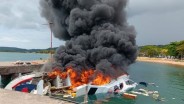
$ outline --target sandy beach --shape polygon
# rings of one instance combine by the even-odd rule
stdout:
[[[184,66],[184,60],[180,61],[182,60],[177,60],[162,58],[155,58],[143,57],[139,57],[138,56],[137,61],[148,62],[156,63],[167,64],[173,65]]]

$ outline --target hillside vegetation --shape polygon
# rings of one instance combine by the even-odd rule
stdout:
[[[28,53],[50,53],[50,52],[54,53],[57,48],[54,48],[50,49],[52,48],[44,49],[25,49],[13,47],[0,47],[0,52],[15,52]]]
[[[184,40],[181,41],[173,42],[169,43],[171,44],[161,45],[152,45],[140,46],[139,49],[139,56],[142,57],[157,57],[166,58],[179,59],[183,59],[184,57]],[[52,48],[44,49],[25,49],[13,47],[0,47],[0,52],[14,52],[31,53],[35,52],[33,53],[51,53],[49,52],[55,53],[55,52],[57,48],[57,47],[50,49]]]
[[[180,59],[184,58],[184,39],[183,41],[173,42],[169,43],[171,44],[163,45],[148,45],[139,47],[139,56],[152,57],[162,57],[167,58]]]

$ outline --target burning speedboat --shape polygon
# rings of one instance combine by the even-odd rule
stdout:
[[[108,93],[121,94],[128,91],[134,89],[136,86],[138,84],[129,79],[129,75],[125,74],[115,79],[113,79],[108,76],[104,75],[101,73],[97,73],[96,74],[94,70],[91,70],[93,69],[86,71],[87,70],[83,71],[79,76],[76,71],[75,72],[72,68],[68,68],[70,69],[67,69],[67,75],[64,71],[63,74],[61,71],[57,70],[54,71],[50,73],[48,73],[48,77],[52,78],[56,78],[54,79],[58,81],[54,84],[61,90],[63,88],[66,90],[62,92],[68,92],[69,90],[69,94],[75,94],[76,97],[88,94],[89,95],[91,95],[103,93]],[[68,85],[68,89],[66,89],[67,87]],[[94,75],[94,73],[95,74],[95,78]],[[59,82],[60,84],[57,83]],[[58,77],[59,76],[61,77]],[[61,81],[62,80],[64,81]]]
[[[5,88],[6,89],[20,91],[25,92],[25,88],[27,92],[32,92],[35,94],[39,94],[41,95],[49,93],[53,95],[61,95],[65,96],[67,95],[75,97],[78,97],[86,94],[91,95],[103,93],[108,93],[121,94],[130,90],[136,87],[137,83],[136,83],[129,79],[129,75],[125,74],[115,79],[112,79],[108,76],[104,75],[101,73],[97,73],[96,74],[94,70],[83,71],[79,76],[76,71],[71,68],[68,68],[66,72],[63,72],[57,69],[55,69],[51,72],[46,74],[32,74],[21,76],[20,76],[9,83]]]
[[[84,95],[86,94],[86,90],[87,88],[87,93],[88,95],[92,95],[102,93],[110,93],[121,94],[125,92],[129,91],[135,88],[137,84],[138,83],[136,83],[131,80],[130,80],[128,75],[123,75],[121,76],[115,80],[111,80],[111,82],[104,85],[98,86],[100,85],[94,85],[88,84],[82,85],[78,87],[76,87],[76,95],[79,96]]]

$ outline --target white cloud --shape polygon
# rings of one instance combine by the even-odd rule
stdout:
[[[26,43],[31,42],[29,40],[16,38],[17,37],[0,37],[0,41],[3,42],[15,42]]]
[[[33,48],[49,48],[50,44],[50,30],[47,26],[41,25],[47,22],[40,16],[39,3],[40,0],[0,0],[0,46],[17,47],[30,49]],[[53,47],[57,47],[60,45],[65,43],[55,38],[53,38]]]
[[[131,17],[136,15],[140,15],[144,14],[143,15],[148,13],[153,14],[160,14],[170,12],[172,12],[184,9],[184,0],[129,0],[129,4],[127,8],[129,17]]]
[[[184,29],[183,31],[184,23],[184,0],[130,0],[127,8],[128,16],[128,20],[130,24],[134,25],[138,33],[137,37],[137,41],[139,45],[150,44],[165,44],[170,42],[179,40],[184,39]],[[10,46],[30,49],[31,48],[48,48],[50,45],[50,30],[47,26],[41,25],[47,22],[40,16],[39,4],[39,0],[0,0],[0,46]],[[56,47],[65,43],[55,38],[53,40],[53,46]]]
[[[0,46],[15,47],[26,48],[26,49],[49,48],[50,46],[50,29],[49,31],[48,27],[44,27],[47,29],[43,30],[43,29],[38,31],[38,30],[21,29],[14,29],[6,30],[8,29],[3,29],[3,32],[0,28],[1,33],[0,31]],[[62,44],[64,44],[64,42],[55,38],[53,38],[53,47],[57,47],[61,45]]]
[[[157,44],[167,44],[173,41],[179,41],[184,39],[184,30],[182,29],[184,26],[184,0],[130,0],[129,5],[127,8],[128,12],[128,16],[129,16],[128,20],[130,24],[134,25],[137,31],[137,41],[138,45]]]
[[[39,8],[39,0],[12,0],[14,1],[8,0],[0,0],[1,1],[0,6],[0,26],[6,28],[15,28],[20,29],[24,28],[29,29],[38,29],[43,28],[38,24],[41,24],[45,22],[45,21],[42,17],[41,19]]]

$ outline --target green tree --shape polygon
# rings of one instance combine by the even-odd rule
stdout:
[[[152,45],[148,45],[140,47],[139,48],[139,56],[154,57],[163,56],[161,57],[170,56],[174,56],[174,58],[181,58],[181,60],[184,56],[184,39],[183,41],[175,42],[171,42],[170,44],[166,45],[156,45],[158,46]]]
[[[182,60],[184,53],[184,41],[180,41],[177,47],[176,46],[176,50],[178,54],[179,58],[181,58]]]
[[[160,51],[160,55],[164,57],[168,55],[168,49],[162,48]]]
[[[155,57],[159,56],[160,52],[160,48],[156,46],[150,45],[146,45],[148,46],[144,46],[140,48],[140,54],[141,54],[147,57]]]
[[[168,51],[168,55],[171,56],[177,57],[178,55],[178,51],[177,53],[176,48],[178,44],[178,42],[171,42],[167,47]]]

